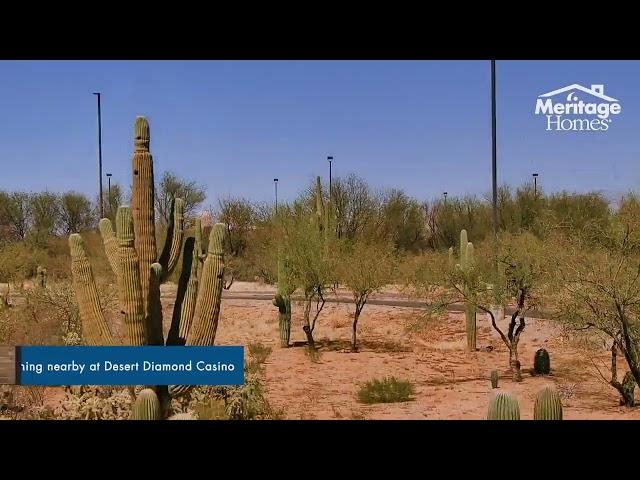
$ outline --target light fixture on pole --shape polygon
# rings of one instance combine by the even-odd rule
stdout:
[[[538,173],[534,173],[532,174],[534,181],[534,198],[537,198],[537,178],[539,174]]]
[[[443,192],[444,200],[444,204],[446,205],[447,198],[448,192]]]

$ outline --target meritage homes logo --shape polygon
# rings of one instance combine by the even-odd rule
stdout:
[[[621,113],[621,106],[617,99],[604,95],[604,85],[592,85],[590,89],[577,84],[573,84],[541,95],[536,100],[535,115],[546,115],[546,131],[604,131],[608,130],[614,116]],[[586,101],[581,98],[585,97]]]

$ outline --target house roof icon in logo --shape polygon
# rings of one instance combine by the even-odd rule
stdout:
[[[539,98],[550,97],[554,96],[561,93],[569,92],[567,99],[569,100],[573,91],[578,90],[607,101],[612,102],[617,102],[618,100],[614,98],[608,96],[603,94],[604,85],[591,85],[590,89],[581,85],[577,84],[573,84],[544,94],[539,95]]]

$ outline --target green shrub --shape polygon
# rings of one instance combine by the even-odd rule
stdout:
[[[388,403],[403,402],[411,400],[414,393],[414,386],[408,381],[399,380],[394,377],[380,379],[375,379],[364,384],[359,390],[357,395],[360,402],[368,404],[381,403]]]

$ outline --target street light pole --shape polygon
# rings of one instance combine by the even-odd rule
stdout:
[[[99,200],[100,217],[103,218],[104,216],[103,199],[102,174],[102,160],[101,137],[101,92],[94,92],[93,94],[97,96],[97,104],[98,126],[98,151],[99,173],[99,194],[100,202]]]
[[[443,192],[444,199],[444,203],[446,207],[446,204],[448,192]]]
[[[275,212],[277,216],[278,202],[278,188],[277,190],[278,182],[278,178],[274,178],[275,192]]]
[[[537,197],[537,181],[538,173],[534,173],[532,174],[534,181],[534,199],[538,198]]]
[[[494,236],[497,241],[498,234],[497,200],[497,183],[496,138],[496,75],[495,68],[496,70],[495,60],[491,60],[491,84],[492,122],[492,183],[493,217],[493,224]]]
[[[329,164],[329,201],[331,201],[332,195],[332,164],[333,156],[329,156],[327,157]]]
[[[112,206],[111,199],[111,184],[110,180],[112,175],[111,173],[106,173],[106,175],[108,179],[108,205],[109,215],[111,215],[111,204]]]

